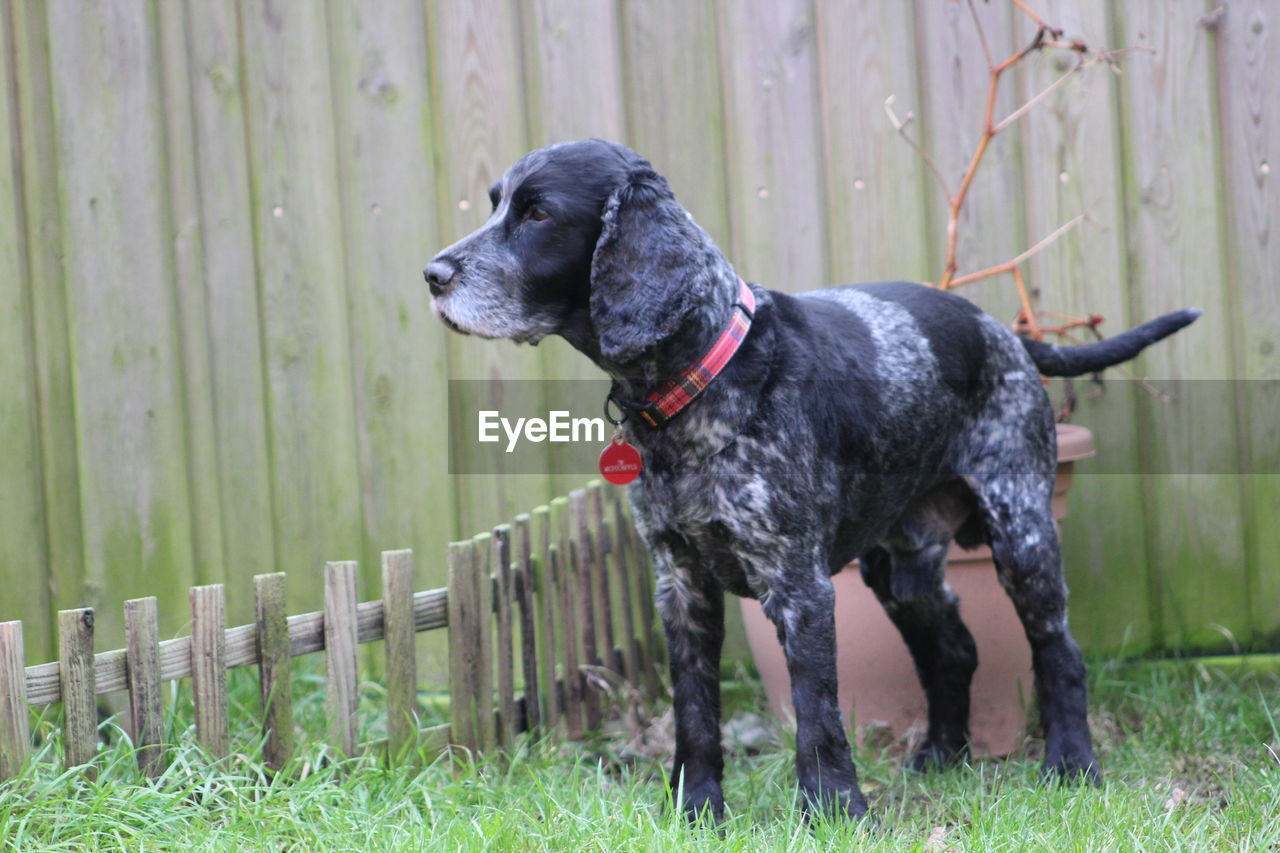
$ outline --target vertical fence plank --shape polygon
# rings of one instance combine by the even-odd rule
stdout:
[[[452,738],[456,744],[474,752],[487,750],[493,743],[492,673],[489,655],[489,639],[491,604],[490,595],[491,588],[487,576],[487,535],[472,540],[451,543],[448,557],[449,573],[450,678]]]
[[[212,758],[219,759],[228,755],[230,746],[227,685],[225,658],[225,631],[226,625],[224,592],[221,584],[191,587],[189,597],[192,626],[191,667],[197,738],[200,744]]]
[[[586,489],[575,489],[570,494],[570,526],[568,542],[571,569],[576,579],[577,604],[581,617],[579,626],[583,645],[583,664],[590,667],[600,667],[602,663],[598,641],[596,589],[600,586],[594,570],[596,557],[594,545],[587,522]],[[598,730],[601,721],[600,697],[593,680],[588,677],[589,670],[583,668],[581,672],[582,692],[586,726],[590,730]]]
[[[166,4],[181,7],[185,18],[192,124],[197,151],[198,219],[204,292],[200,322],[205,325],[211,368],[209,391],[215,417],[211,425],[215,449],[225,565],[231,567],[275,565],[268,397],[266,391],[261,296],[254,246],[255,218],[264,215],[254,200],[246,131],[246,88],[236,0],[209,0],[200,3]],[[247,588],[235,583],[230,593],[230,619],[249,618]]]
[[[480,226],[489,217],[488,189],[527,148],[521,43],[520,4],[514,0],[491,0],[477,3],[428,3],[428,27],[434,114],[447,119],[437,124],[438,184],[433,194],[440,206],[441,243],[429,252],[446,246]],[[541,380],[541,359],[507,341],[488,341],[452,334],[447,337],[450,379],[479,381],[450,386],[459,393],[459,405],[450,407],[459,414],[473,401],[485,409],[503,409],[502,380]],[[531,496],[536,502],[550,497],[550,476],[509,476],[453,477],[460,530],[484,530],[524,509]],[[522,450],[522,459],[545,453],[549,444]],[[470,431],[474,425],[454,422],[449,429]],[[505,45],[508,49],[493,51],[492,45]]]
[[[587,491],[587,528],[594,545],[595,576],[598,582],[595,588],[595,598],[597,614],[603,630],[601,657],[604,665],[618,673],[624,673],[623,657],[615,637],[616,607],[610,575],[614,573],[615,565],[607,524],[604,515],[603,482],[596,480],[589,483]]]
[[[50,608],[77,605],[85,562],[74,383],[66,267],[63,249],[62,188],[64,177],[54,123],[47,4],[9,3],[17,116],[12,126],[21,153],[14,165],[20,173],[23,191],[25,267],[35,350],[35,391],[39,407],[40,489],[47,529],[47,572]],[[40,621],[41,631],[27,619],[26,652],[45,659],[56,657],[55,621],[51,618]]]
[[[634,557],[634,574],[642,617],[640,631],[640,637],[645,648],[644,657],[646,662],[645,676],[650,696],[658,696],[660,688],[660,676],[664,663],[661,627],[656,610],[655,592],[653,585],[653,571],[649,561],[647,547],[632,522],[627,523],[627,534],[631,553]]]
[[[724,3],[717,7],[723,87],[727,183],[732,205],[733,261],[744,278],[790,292],[817,288],[829,282],[825,226],[822,221],[825,191],[817,93],[816,40],[810,0],[784,0],[780,2]]]
[[[574,594],[579,585],[574,569],[573,554],[569,532],[569,502],[567,498],[557,497],[551,501],[552,543],[548,550],[552,573],[556,583],[562,630],[563,680],[563,703],[566,719],[566,733],[570,740],[580,739],[585,731],[580,648],[582,637],[580,627],[581,616],[578,610]]]
[[[325,637],[328,732],[329,743],[345,757],[355,756],[357,745],[357,712],[358,689],[357,656],[357,580],[358,564],[353,561],[327,562],[325,572],[324,633]]]
[[[1126,280],[1124,203],[1117,189],[1123,183],[1118,78],[1103,65],[1078,75],[1026,114],[1010,131],[1022,135],[1027,227],[1022,241],[1029,246],[1073,217],[1087,211],[1092,221],[1073,231],[1028,261],[1028,286],[1043,291],[1043,308],[1079,317],[1100,314],[1108,319],[1102,330],[1111,335],[1149,318],[1132,316],[1126,289],[1110,284]],[[1147,558],[1141,509],[1144,484],[1139,476],[1087,474],[1075,477],[1070,520],[1062,527],[1062,551],[1071,595],[1070,626],[1077,641],[1090,651],[1138,653],[1153,644],[1147,588]],[[1101,462],[1114,471],[1136,455],[1136,384],[1112,371],[1105,394],[1090,394],[1077,382],[1080,393],[1075,421],[1090,427]],[[1040,0],[1035,9],[1050,24],[1096,48],[1121,47],[1110,39],[1107,5],[1065,0]],[[1077,61],[1075,53],[1047,51],[1026,58],[1018,68],[1027,98],[1046,88]],[[1030,44],[1035,24],[1018,16],[1017,42]],[[1130,602],[1123,610],[1104,605],[1109,600]],[[1059,389],[1051,385],[1050,395],[1061,400]],[[1076,470],[1087,473],[1092,463],[1083,463]]]
[[[263,715],[264,747],[264,762],[274,771],[280,771],[293,756],[295,745],[286,600],[286,575],[278,572],[254,576],[260,697]]]
[[[124,605],[126,640],[127,679],[130,698],[131,725],[130,732],[139,765],[146,776],[154,778],[164,771],[166,763],[162,745],[163,727],[159,665],[159,631],[157,601],[155,597],[127,600]]]
[[[988,65],[968,3],[939,4],[917,0],[914,8],[919,104],[899,101],[897,113],[901,118],[910,109],[918,118],[911,130],[929,152],[955,192],[981,134],[989,81]],[[960,273],[971,272],[1002,262],[1024,251],[1019,152],[1014,132],[993,139],[970,189],[959,224],[957,258]],[[1018,45],[1012,32],[1012,17],[1020,13],[1008,3],[973,3],[995,63],[1005,60]],[[1009,276],[1000,276],[962,287],[959,292],[1004,322],[1011,320],[1020,304]],[[932,237],[929,281],[937,281],[943,270],[945,258],[947,205],[931,192],[925,213]],[[1012,73],[1002,77],[995,108],[997,120],[1018,107],[1016,86]]]
[[[352,360],[365,539],[371,549],[378,543],[391,543],[433,554],[455,533],[455,506],[452,500],[421,500],[422,494],[445,495],[455,486],[447,468],[437,462],[448,455],[448,407],[439,403],[447,392],[447,341],[451,336],[422,297],[423,281],[413,273],[438,249],[455,239],[439,242],[433,125],[442,124],[451,132],[451,117],[432,112],[425,4],[420,0],[330,0],[328,25]],[[423,643],[424,664],[444,651],[444,637],[429,633]],[[429,587],[443,584],[443,567],[430,560],[420,568]],[[366,589],[373,588],[377,553],[366,554]]]
[[[542,717],[548,730],[554,728],[561,720],[563,704],[558,686],[557,671],[557,626],[560,622],[557,587],[553,573],[549,549],[552,543],[550,507],[544,505],[536,508],[532,514],[532,521],[537,537],[537,551],[533,564],[534,584],[541,627],[538,638],[539,661],[541,666]]]
[[[1137,374],[1155,379],[1214,380],[1185,383],[1170,403],[1146,395],[1139,406],[1140,451],[1144,470],[1155,473],[1144,492],[1151,591],[1166,648],[1223,647],[1222,627],[1239,638],[1249,635],[1248,566],[1241,523],[1244,511],[1240,485],[1234,477],[1189,472],[1237,470],[1238,460],[1238,432],[1234,409],[1232,340],[1240,333],[1232,327],[1228,289],[1222,286],[1224,256],[1215,183],[1220,180],[1215,114],[1211,34],[1201,23],[1204,4],[1168,4],[1154,0],[1131,0],[1112,9],[1123,35],[1115,41],[1141,48],[1127,56],[1121,82],[1125,106],[1124,194],[1126,198],[1131,302],[1142,319],[1178,308],[1198,306],[1207,311],[1194,326],[1143,352],[1131,367]],[[1161,428],[1166,421],[1180,424],[1177,430]]]
[[[289,583],[300,585],[294,593],[312,592],[315,568],[335,554],[356,554],[363,545],[362,516],[358,489],[359,473],[341,217],[325,6],[320,3],[283,3],[247,0],[239,5],[246,137],[250,156],[251,210],[235,213],[252,217],[255,233],[269,432],[270,483],[275,505],[276,566],[289,574]]]
[[[43,655],[47,650],[48,605],[49,589],[46,527],[41,500],[41,465],[35,343],[31,326],[31,286],[25,273],[23,209],[23,190],[18,170],[19,156],[17,134],[9,131],[18,126],[9,26],[7,10],[0,4],[0,229],[0,241],[0,436],[4,436],[5,450],[0,455],[0,550],[0,573],[5,589],[5,603],[0,604],[0,619],[25,618],[34,654]]]
[[[412,550],[382,552],[384,641],[387,688],[387,714],[388,756],[391,761],[406,756],[415,743],[419,726],[416,700],[417,668],[413,610],[414,563]]]
[[[619,603],[622,610],[624,637],[624,671],[626,679],[632,687],[639,687],[642,662],[637,627],[636,610],[639,605],[639,592],[633,577],[635,569],[630,562],[627,531],[630,520],[624,515],[621,502],[620,490],[614,488],[608,493],[612,520],[612,551],[614,567],[618,578],[620,590]]]
[[[529,731],[539,731],[542,724],[542,694],[538,669],[538,641],[534,592],[536,584],[532,559],[532,545],[530,535],[530,517],[527,513],[518,515],[514,520],[515,592],[519,610],[521,659],[524,688],[526,725]]]
[[[1275,352],[1280,336],[1276,320],[1280,315],[1280,252],[1280,190],[1271,174],[1280,166],[1280,10],[1272,0],[1232,0],[1216,28],[1217,93],[1226,186],[1223,208],[1227,213],[1226,255],[1229,265],[1224,279],[1235,303],[1232,324],[1235,347],[1236,391],[1242,428],[1242,470],[1249,475],[1240,478],[1247,514],[1243,520],[1250,573],[1248,596],[1251,604],[1255,647],[1274,646],[1280,639],[1280,572],[1275,571],[1274,558],[1280,551],[1280,526],[1273,523],[1280,500],[1280,446],[1274,425],[1280,421],[1280,363]]]
[[[58,616],[59,634],[60,682],[64,712],[63,738],[64,742],[64,765],[69,768],[87,765],[92,761],[97,751],[97,726],[95,677],[93,648],[95,617],[93,608],[61,610]]]
[[[495,528],[492,533],[489,565],[495,581],[494,586],[497,597],[497,643],[495,653],[497,676],[499,727],[498,732],[500,745],[509,746],[513,743],[516,731],[516,713],[514,683],[513,631],[512,612],[512,584],[510,568],[510,526],[504,524]]]
[[[941,209],[946,200],[935,184],[925,187],[926,175],[921,159],[898,135],[882,109],[887,96],[895,96],[895,109],[900,116],[918,108],[917,67],[913,41],[913,10],[909,2],[881,3],[816,0],[815,7],[821,121],[827,191],[825,217],[832,270],[831,281],[932,280],[938,275],[938,259],[930,254],[925,208]],[[941,15],[943,10],[935,4],[926,14]]]
[[[62,246],[73,345],[74,407],[84,528],[86,583],[71,585],[81,598],[111,590],[129,596],[150,592],[165,600],[177,600],[194,578],[192,522],[179,336],[172,276],[172,229],[166,204],[165,149],[154,6],[118,0],[92,4],[55,0],[48,4],[48,42],[64,227]],[[115,646],[123,640],[122,612],[113,606],[98,609],[96,631]]]
[[[30,711],[26,699],[22,622],[18,621],[0,622],[0,782],[17,775],[25,764],[31,746],[29,726]]]

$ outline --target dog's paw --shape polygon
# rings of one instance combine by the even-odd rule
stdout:
[[[1041,779],[1048,783],[1063,783],[1070,784],[1080,782],[1095,786],[1101,783],[1101,773],[1091,752],[1080,754],[1063,754],[1047,758],[1041,772]]]
[[[907,766],[910,770],[918,772],[927,772],[940,770],[963,763],[969,756],[969,750],[967,744],[959,747],[949,747],[937,746],[927,742],[907,760]]]
[[[681,808],[690,823],[696,824],[702,822],[717,826],[724,821],[724,800],[720,785],[712,781],[685,788],[681,802]]]

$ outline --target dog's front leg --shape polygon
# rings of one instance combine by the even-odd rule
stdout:
[[[724,634],[724,592],[712,576],[685,567],[659,564],[657,598],[668,644],[670,673],[673,686],[676,746],[671,778],[673,798],[678,798],[687,816],[693,821],[708,810],[716,822],[722,821],[724,805],[721,784],[723,765],[720,730],[720,697],[719,664]]]
[[[837,700],[836,654],[834,614],[834,591],[825,573],[816,573],[804,584],[771,591],[764,603],[764,610],[776,626],[786,655],[797,725],[797,776],[806,811],[859,818],[867,812],[866,802],[860,790]]]

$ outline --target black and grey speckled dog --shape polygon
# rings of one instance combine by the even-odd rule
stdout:
[[[928,734],[913,767],[945,762],[966,753],[970,681],[976,666],[975,646],[942,575],[946,545],[954,537],[963,545],[989,544],[1030,642],[1046,741],[1045,770],[1058,776],[1097,775],[1086,717],[1085,671],[1068,626],[1057,533],[1050,504],[1056,456],[1052,410],[1038,375],[1080,375],[1120,362],[1195,319],[1199,312],[1178,311],[1100,343],[1065,349],[1018,338],[965,299],[914,283],[836,287],[793,296],[753,286],[757,309],[742,346],[701,395],[659,429],[629,418],[625,435],[643,453],[644,473],[631,488],[637,522],[657,564],[659,605],[668,640],[677,721],[672,785],[683,785],[683,808],[723,815],[718,669],[723,633],[724,591],[758,599],[776,627],[788,660],[797,720],[797,773],[806,808],[860,815],[866,812],[837,703],[832,575],[854,558],[910,649],[928,699]],[[666,181],[627,147],[592,139],[533,151],[511,167],[491,191],[494,213],[482,228],[441,252],[424,270],[439,316],[455,331],[533,343],[550,334],[561,335],[614,378],[614,397],[634,410],[656,388],[699,363],[738,309],[739,279],[730,263],[676,201]]]

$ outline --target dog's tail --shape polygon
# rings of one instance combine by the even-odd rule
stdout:
[[[1098,371],[1131,359],[1148,346],[1170,335],[1195,321],[1203,313],[1198,309],[1187,309],[1166,314],[1133,329],[1095,343],[1065,347],[1050,344],[1024,337],[1019,339],[1042,374],[1048,376],[1077,376]]]

